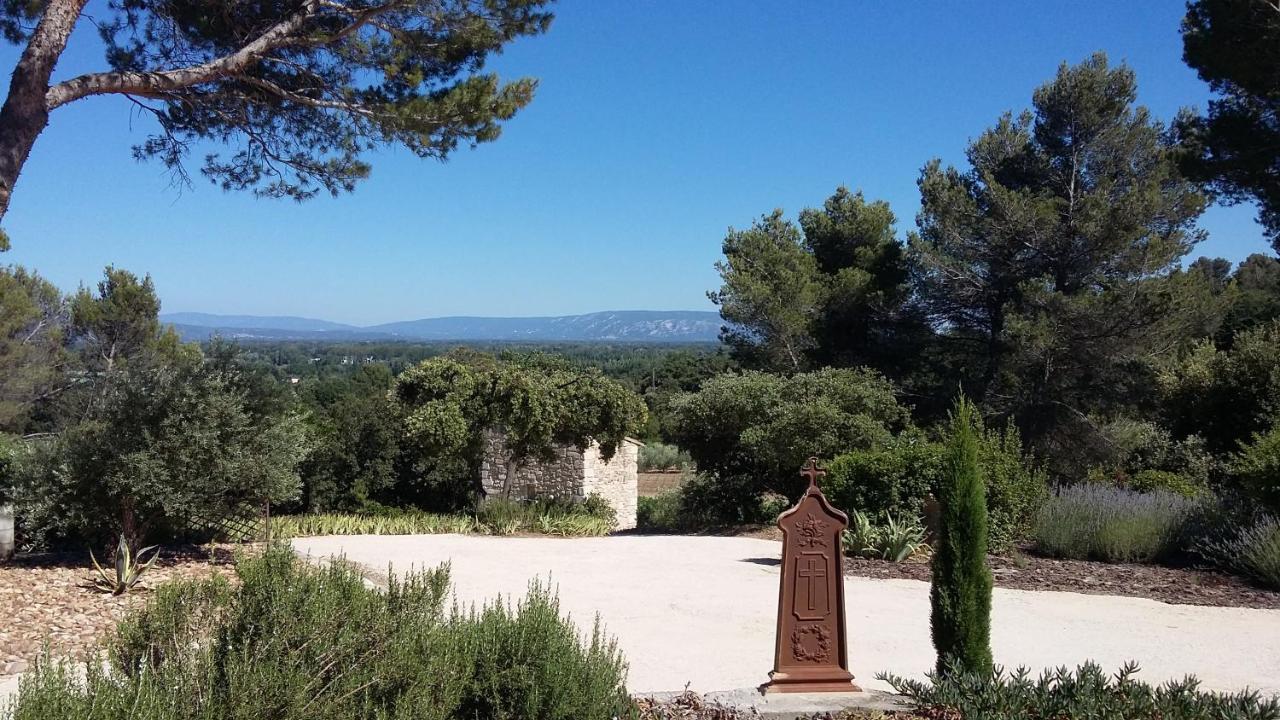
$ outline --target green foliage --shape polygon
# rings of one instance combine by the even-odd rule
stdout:
[[[507,535],[519,532],[567,536],[603,536],[612,531],[616,524],[616,512],[601,497],[593,495],[580,502],[564,502],[553,500],[521,502],[496,498],[482,503],[474,514],[457,513],[437,514],[418,511],[393,511],[376,514],[313,514],[276,516],[272,518],[272,535],[283,538],[306,536],[371,534],[376,535],[436,534],[453,533],[461,534],[480,533]]]
[[[832,364],[845,367],[866,366],[896,376],[904,373],[903,357],[922,336],[925,325],[906,308],[909,295],[908,266],[904,248],[895,235],[893,214],[885,201],[867,202],[861,194],[840,186],[821,208],[801,210],[798,228],[777,210],[757,221],[748,231],[730,231],[723,244],[725,259],[717,264],[723,285],[711,295],[727,325],[721,336],[736,358],[751,369],[791,372]]]
[[[1217,339],[1221,345],[1229,347],[1240,332],[1263,325],[1280,318],[1280,258],[1255,253],[1247,257],[1236,269],[1232,279],[1235,291]]]
[[[135,548],[143,538],[178,531],[189,518],[218,518],[258,514],[263,503],[288,501],[297,495],[298,479],[294,469],[307,446],[300,420],[292,414],[269,412],[261,394],[246,395],[244,368],[203,356],[195,346],[185,346],[170,359],[133,360],[102,378],[84,418],[50,442],[31,449],[19,464],[20,510],[35,525],[95,542],[123,533]]]
[[[1262,584],[1276,590],[1280,590],[1280,520],[1273,516],[1264,515],[1255,520],[1220,529],[1216,535],[1201,539],[1193,545],[1192,551],[1219,567],[1253,578]]]
[[[676,470],[680,470],[692,465],[692,460],[688,453],[673,445],[659,442],[647,444],[639,449],[638,458],[638,468],[640,472],[652,472]]]
[[[678,489],[664,492],[654,496],[642,496],[637,498],[637,529],[641,531],[654,532],[675,532],[683,529],[681,514],[682,493]]]
[[[238,562],[239,585],[231,590],[225,580],[183,581],[160,592],[147,608],[125,620],[108,650],[116,672],[108,674],[97,661],[88,661],[83,681],[67,664],[42,665],[25,677],[13,711],[13,720],[39,720],[55,717],[71,720],[179,720],[203,718],[319,718],[443,720],[474,718],[549,720],[606,720],[626,713],[625,665],[614,644],[598,627],[585,638],[562,616],[555,596],[535,582],[515,607],[500,600],[478,609],[448,608],[448,567],[392,579],[384,592],[365,588],[359,575],[340,562],[319,569],[297,560],[286,546],[275,546],[260,557]]]
[[[66,386],[66,379],[61,371],[67,355],[64,343],[67,333],[67,310],[65,301],[56,287],[42,277],[19,266],[0,267],[0,432],[23,434],[28,430],[37,405],[50,399]]]
[[[302,484],[301,509],[312,512],[359,511],[376,502],[405,502],[411,499],[397,494],[401,424],[397,412],[387,396],[393,382],[390,370],[380,365],[363,366],[352,378],[330,378],[305,386],[301,393],[304,407],[309,410],[306,420],[312,440],[312,449],[299,468]]]
[[[176,346],[177,338],[173,331],[162,328],[159,321],[160,303],[149,275],[140,280],[131,272],[109,266],[104,270],[104,279],[97,284],[96,294],[83,287],[69,300],[71,327],[85,365],[92,372],[110,372],[120,363],[144,357],[155,351]]]
[[[282,538],[330,535],[398,535],[419,534],[472,533],[480,530],[474,516],[462,514],[437,514],[421,512],[404,512],[385,515],[327,514],[281,515],[272,518],[272,536]]]
[[[320,192],[349,191],[370,173],[365,154],[379,147],[403,147],[419,157],[444,160],[460,145],[471,146],[497,139],[504,122],[531,101],[537,81],[526,77],[504,85],[493,72],[482,72],[486,59],[517,38],[542,34],[552,22],[543,0],[500,0],[478,7],[446,0],[398,0],[375,4],[359,2],[241,4],[231,8],[206,0],[133,0],[110,6],[92,20],[105,49],[105,64],[91,81],[56,85],[51,109],[91,95],[131,93],[149,97],[146,108],[157,122],[156,133],[134,148],[136,158],[158,158],[183,184],[190,181],[184,161],[192,145],[213,140],[235,148],[232,154],[204,153],[201,174],[224,189],[253,190],[256,195],[304,200]],[[34,23],[12,8],[39,16],[34,4],[10,2],[0,17],[0,33],[24,41]],[[4,133],[26,130],[16,123]]]
[[[1184,497],[1193,498],[1203,495],[1206,491],[1205,485],[1188,476],[1173,472],[1161,470],[1148,469],[1138,472],[1128,480],[1126,486],[1136,492],[1145,493],[1160,491],[1173,493]]]
[[[837,457],[829,465],[826,493],[835,505],[847,511],[860,511],[870,514],[919,515],[929,495],[938,496],[948,450],[944,443],[929,442],[917,434],[905,433],[884,447],[851,452]],[[979,468],[986,486],[990,541],[992,548],[1006,549],[1025,536],[1037,511],[1048,495],[1047,479],[1043,470],[1024,454],[1017,429],[1008,424],[1003,431],[988,428],[975,416]]]
[[[1221,350],[1206,342],[1196,346],[1177,364],[1165,369],[1159,377],[1166,412],[1175,436],[1197,434],[1203,437],[1211,451],[1222,453],[1236,450],[1256,433],[1264,433],[1280,416],[1280,319],[1240,333],[1229,349]]]
[[[1280,514],[1280,421],[1265,434],[1259,434],[1235,456],[1231,469],[1232,475],[1240,486],[1251,496],[1273,513]]]
[[[877,558],[895,562],[903,562],[926,548],[925,537],[926,531],[918,518],[911,516],[896,520],[892,514],[885,514],[885,524],[877,527],[868,516],[855,510],[849,517],[849,528],[843,532],[842,541],[844,550],[847,554],[868,558]]]
[[[645,422],[645,407],[639,396],[593,369],[576,368],[565,361],[542,355],[510,356],[499,359],[476,353],[457,353],[451,356],[426,360],[397,377],[392,397],[405,423],[405,439],[418,458],[434,463],[444,459],[466,464],[477,478],[487,432],[499,432],[503,439],[507,482],[502,494],[509,498],[518,469],[531,460],[553,460],[557,446],[572,445],[585,450],[593,441],[599,443],[602,457],[609,459],[627,436],[636,432]]]
[[[798,471],[808,456],[832,457],[851,450],[886,445],[908,422],[908,413],[897,401],[892,384],[873,371],[861,369],[828,369],[786,377],[751,371],[738,375],[724,375],[705,382],[700,392],[681,395],[671,402],[672,439],[690,454],[706,482],[686,484],[686,495],[697,500],[705,512],[727,522],[759,522],[760,496],[768,490],[795,500],[804,489]]]
[[[98,575],[92,580],[98,589],[113,595],[122,595],[134,588],[159,557],[159,546],[151,546],[132,551],[124,535],[122,533],[115,552],[113,573],[109,573],[99,564],[94,554],[90,551],[91,561]],[[144,561],[143,557],[148,552],[152,553],[151,557]]]
[[[1111,562],[1151,562],[1167,558],[1179,550],[1185,527],[1197,509],[1196,502],[1178,494],[1160,490],[1144,493],[1107,486],[1086,484],[1062,489],[1046,503],[1038,515],[1033,535],[1037,551],[1050,556],[1082,560],[1090,559]]]
[[[1280,186],[1276,184],[1275,148],[1280,146],[1280,45],[1280,25],[1273,6],[1261,0],[1195,0],[1187,4],[1187,14],[1182,24],[1184,60],[1214,92],[1205,117],[1182,116],[1179,127],[1187,148],[1185,165],[1196,178],[1206,180],[1224,199],[1235,202],[1251,200],[1258,204],[1260,221],[1267,230],[1274,247],[1280,252]]]
[[[919,267],[916,289],[936,324],[949,328],[947,348],[957,366],[958,378],[988,412],[1012,415],[1037,455],[1053,462],[1074,457],[1091,429],[1082,417],[1128,406],[1145,388],[1146,369],[1153,358],[1168,357],[1203,329],[1202,314],[1214,298],[1202,279],[1174,270],[1200,236],[1194,225],[1206,202],[1196,185],[1180,176],[1175,149],[1163,126],[1138,105],[1135,77],[1129,67],[1111,67],[1100,53],[1075,66],[1061,65],[1055,79],[1034,91],[1032,112],[1005,116],[968,146],[968,170],[945,168],[935,159],[921,173],[920,233],[909,242]]]
[[[1222,694],[1199,691],[1199,681],[1192,676],[1155,687],[1134,679],[1139,669],[1135,663],[1126,664],[1113,677],[1108,677],[1097,664],[1088,661],[1073,672],[1065,668],[1045,671],[1035,680],[1024,667],[1008,675],[1001,669],[972,672],[957,664],[944,673],[931,674],[927,683],[882,673],[878,678],[887,682],[910,702],[915,712],[927,717],[982,718],[1045,718],[1114,720],[1276,720],[1280,717],[1280,699],[1265,699],[1256,691]]]
[[[780,209],[755,221],[750,229],[743,231],[730,230],[722,245],[724,260],[715,263],[724,285],[707,295],[717,305],[726,324],[720,339],[733,350],[735,358],[751,367],[798,373],[807,367],[807,353],[814,345],[812,326],[826,289],[819,282],[817,261],[805,250],[800,232],[793,223],[784,219]]]
[[[904,433],[886,446],[846,453],[838,456],[828,464],[824,492],[835,506],[847,512],[860,512],[872,516],[883,513],[912,515],[920,513],[927,497],[937,493],[941,481],[947,448],[941,443],[931,442],[916,434]]]
[[[969,673],[989,673],[991,669],[990,626],[992,575],[986,564],[988,533],[988,517],[984,486],[978,459],[978,433],[975,426],[977,410],[961,396],[954,410],[943,476],[938,495],[940,514],[932,564],[931,605],[931,631],[937,657],[937,672],[946,676],[961,671]]]

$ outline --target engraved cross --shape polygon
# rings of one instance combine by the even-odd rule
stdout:
[[[800,578],[807,581],[808,589],[807,595],[808,599],[808,610],[812,611],[815,610],[815,583],[819,580],[826,580],[825,564],[812,557],[807,560],[807,568],[801,569],[797,573]],[[825,590],[825,582],[823,586]]]

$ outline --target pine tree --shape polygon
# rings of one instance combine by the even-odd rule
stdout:
[[[932,638],[937,654],[937,671],[941,674],[949,671],[954,661],[964,672],[985,673],[991,671],[993,662],[990,646],[990,620],[992,580],[985,558],[988,542],[988,521],[984,485],[978,466],[973,404],[961,396],[952,415],[952,425],[944,476],[938,493],[941,509],[936,546],[932,562],[931,613]]]

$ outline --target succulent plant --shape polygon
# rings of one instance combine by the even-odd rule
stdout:
[[[93,578],[95,586],[100,590],[116,596],[126,593],[137,585],[144,573],[151,568],[159,556],[158,546],[149,546],[141,549],[136,552],[132,552],[125,536],[121,533],[115,554],[114,573],[110,573],[99,564],[91,549],[90,556],[98,576]],[[144,562],[143,558],[149,552],[153,554]]]

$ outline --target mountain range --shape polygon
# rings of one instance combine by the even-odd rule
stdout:
[[[288,316],[221,315],[187,312],[161,314],[161,321],[174,327],[184,340],[203,340],[216,335],[237,340],[420,341],[604,342],[716,342],[722,322],[718,313],[706,311],[633,311],[600,312],[578,315],[539,317],[444,317],[395,322],[369,326],[357,326],[316,319]]]

